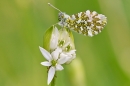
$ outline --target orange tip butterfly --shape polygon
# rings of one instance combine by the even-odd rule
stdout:
[[[59,11],[58,20],[59,20],[58,25],[60,25],[62,27],[69,28],[69,29],[77,32],[86,36],[86,35],[91,37],[98,34],[99,33],[100,33],[107,23],[107,18],[106,16],[102,14],[98,14],[96,11],[92,11],[88,10],[84,12],[80,12],[76,14],[70,15],[67,14],[61,11],[57,8],[52,5],[53,4],[48,3],[48,5],[49,5],[55,9]]]

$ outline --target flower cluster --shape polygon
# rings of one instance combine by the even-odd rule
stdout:
[[[40,63],[44,66],[47,66],[48,68],[48,86],[54,77],[56,71],[60,71],[64,69],[63,68],[62,64],[67,64],[71,62],[76,56],[74,42],[72,41],[74,41],[72,36],[70,32],[65,29],[61,29],[59,30],[55,27],[53,26],[52,30],[53,29],[52,31],[51,29],[52,33],[51,35],[50,33],[51,36],[49,44],[49,49],[48,51],[45,49],[41,47],[39,47],[42,54],[45,58],[47,61],[42,62]]]

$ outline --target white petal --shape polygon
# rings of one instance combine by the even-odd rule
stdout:
[[[58,47],[57,48],[56,50],[60,53],[62,52],[62,48]]]
[[[50,42],[50,49],[53,50],[57,47],[58,43],[59,36],[59,32],[57,28],[55,27],[52,33],[51,39]]]
[[[66,63],[67,64],[68,64],[76,57],[76,53],[75,55],[72,55],[67,57],[68,59]]]
[[[77,50],[72,50],[66,53],[70,54],[75,54],[75,51]]]
[[[43,56],[49,61],[53,60],[52,59],[51,54],[43,48],[39,46],[39,48]]]
[[[43,62],[41,62],[41,65],[46,66],[51,66],[51,63],[47,61]]]
[[[57,47],[58,43],[58,39],[57,38],[53,36],[53,37],[50,42],[50,49],[53,50]]]
[[[58,36],[59,35],[59,31],[58,31],[57,27],[55,27],[53,33],[54,35]]]
[[[53,67],[51,67],[48,72],[48,86],[54,77],[55,73],[55,68]]]
[[[64,58],[68,56],[65,52],[63,52],[60,54],[60,58]]]
[[[59,53],[60,52],[54,51],[51,53],[53,59],[56,61],[58,59]]]
[[[63,49],[66,48],[70,43],[70,39],[68,42],[67,39],[64,45],[63,44]],[[68,37],[68,39],[69,39],[69,38]]]
[[[60,54],[62,50],[60,49],[62,48],[57,48],[56,50],[51,53],[53,59],[56,60],[57,60],[59,56],[59,52]]]
[[[60,64],[57,64],[56,66],[56,70],[60,70],[60,71],[64,69]]]
[[[61,64],[67,63],[67,64],[71,62],[76,56],[76,54],[74,52],[73,54],[69,53],[61,53],[60,56],[62,59],[59,59],[57,63]],[[74,51],[76,50],[71,50]],[[64,59],[63,60],[63,58],[64,58]],[[61,62],[62,62],[63,63],[61,63]]]
[[[60,55],[60,59],[58,59],[57,63],[59,64],[63,64],[68,61],[67,55],[66,55],[62,53],[62,55]]]
[[[65,30],[60,30],[60,35],[61,33],[60,38],[60,40],[66,40],[69,36],[68,32]]]

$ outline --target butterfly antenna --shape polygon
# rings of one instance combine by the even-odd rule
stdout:
[[[62,11],[61,11],[57,8],[51,4],[49,2],[48,5],[52,7],[62,13]]]

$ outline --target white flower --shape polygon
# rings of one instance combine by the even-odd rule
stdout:
[[[51,51],[55,50],[56,48],[60,48],[62,51],[60,55],[61,55],[60,58],[63,54],[64,55],[69,59],[66,63],[68,64],[69,63],[76,57],[76,52],[75,54],[76,49],[75,51],[73,40],[70,36],[69,32],[66,31],[66,29],[63,29],[59,30],[55,27],[53,30],[50,42],[50,47]]]
[[[44,37],[46,38],[50,38],[46,40],[50,40],[46,42],[48,43],[45,42],[47,41],[44,41],[47,46],[47,48],[44,44],[45,49],[41,47],[39,47],[40,50],[42,54],[45,58],[47,61],[42,62],[40,63],[44,66],[47,66],[48,68],[48,78],[47,82],[49,86],[50,83],[53,79],[55,75],[55,72],[59,70],[59,71],[65,69],[62,67],[63,66],[61,65],[66,63],[67,64],[71,62],[76,56],[74,42],[72,33],[65,29],[65,27],[63,30],[63,28],[59,30],[54,26],[50,28],[47,34],[48,37]],[[51,34],[48,35],[48,33],[49,33]],[[48,50],[45,50],[46,49]]]
[[[65,56],[67,55],[61,55],[63,56],[59,55],[62,51],[61,48],[58,48],[50,54],[50,53],[43,48],[41,47],[39,47],[40,50],[42,54],[45,58],[47,60],[49,61],[46,61],[40,63],[44,66],[47,66],[49,68],[48,73],[48,80],[47,84],[48,82],[48,86],[54,77],[55,73],[55,71],[62,70],[63,70],[63,68],[61,64],[67,63],[66,62],[70,59]]]
[[[58,46],[62,48],[63,50],[70,44],[71,40],[70,36],[69,38],[69,33],[64,29],[59,31],[60,32],[59,41],[58,39],[59,43]]]
[[[65,30],[63,31],[61,31],[61,35],[59,39],[59,42],[60,40],[61,44],[59,44],[62,49],[62,53],[60,54],[62,58],[62,55],[64,55],[69,59],[66,63],[68,64],[69,63],[76,57],[76,53],[74,52],[76,51],[75,48],[74,44],[67,31]]]
[[[55,27],[53,30],[51,37],[50,44],[50,49],[53,50],[57,48],[58,47],[65,48],[65,46],[68,46],[66,45],[70,44],[70,38],[68,32],[64,29],[57,31],[59,30]]]

